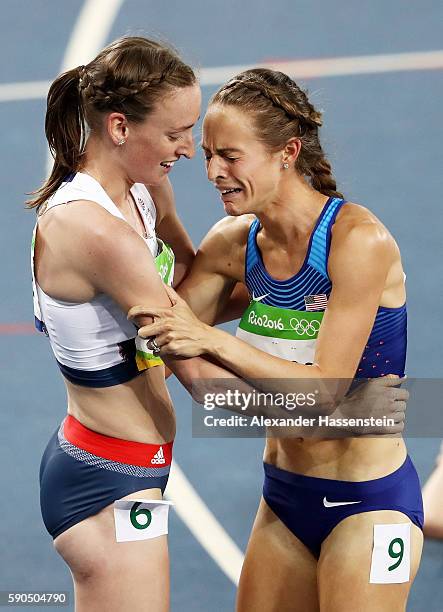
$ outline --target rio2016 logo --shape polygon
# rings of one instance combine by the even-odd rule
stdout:
[[[294,317],[289,320],[290,329],[284,327],[281,317],[277,319],[272,319],[267,314],[257,315],[254,311],[250,311],[248,318],[248,322],[253,325],[260,327],[277,330],[278,331],[293,331],[300,335],[306,335],[312,338],[317,336],[321,322],[315,319],[310,321],[306,319],[299,319]]]
[[[281,318],[275,320],[270,318],[267,314],[263,314],[259,316],[252,310],[249,314],[248,321],[250,324],[271,329],[275,329],[280,331],[284,331],[284,326]]]
[[[168,265],[166,264],[162,264],[159,269],[159,275],[164,282],[168,274]]]

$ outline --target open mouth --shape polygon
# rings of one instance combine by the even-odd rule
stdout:
[[[240,188],[228,188],[226,189],[220,190],[221,196],[235,193],[239,193],[243,190]]]
[[[167,168],[171,168],[173,167],[176,160],[172,161],[165,161],[160,163],[161,166]]]

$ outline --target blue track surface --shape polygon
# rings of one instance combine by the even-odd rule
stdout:
[[[441,204],[441,104],[443,83],[441,71],[410,72],[319,78],[306,82],[315,103],[326,111],[323,138],[342,191],[351,199],[370,207],[386,224],[400,244],[408,280],[409,328],[408,375],[441,378],[441,353],[443,294],[441,287],[443,216]],[[421,4],[375,0],[370,3],[279,0],[211,3],[198,1],[160,3],[126,0],[114,23],[109,40],[125,33],[157,34],[171,41],[193,63],[204,67],[258,62],[267,59],[294,59],[435,50],[441,47],[442,7],[434,0],[423,0]],[[54,551],[40,519],[37,477],[41,451],[65,412],[65,390],[46,341],[35,335],[1,335],[0,339],[2,406],[0,413],[0,458],[2,486],[0,590],[72,590],[70,574]],[[3,197],[1,234],[3,291],[0,307],[0,323],[33,321],[29,265],[29,242],[35,215],[22,209],[26,193],[39,185],[45,174],[44,99],[2,103],[1,178]],[[261,440],[204,440],[191,438],[191,399],[174,380],[169,384],[177,409],[179,425],[175,452],[182,469],[232,538],[244,550],[261,490]],[[52,79],[58,73],[69,37],[82,2],[8,0],[2,4],[0,48],[2,59],[2,83]],[[179,612],[233,611],[235,588],[172,512],[170,539],[172,575],[172,610]],[[200,152],[192,161],[179,163],[171,176],[176,192],[178,209],[196,244],[223,212],[217,195],[206,180]],[[412,611],[443,612],[443,544],[427,542],[421,568],[413,588],[408,609]],[[423,481],[429,473],[440,441],[415,439],[407,445]],[[204,103],[214,89],[205,87]]]

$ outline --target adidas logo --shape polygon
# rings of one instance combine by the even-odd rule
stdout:
[[[164,464],[166,463],[166,460],[165,460],[162,446],[161,445],[158,451],[154,456],[151,461],[151,464],[155,465]]]

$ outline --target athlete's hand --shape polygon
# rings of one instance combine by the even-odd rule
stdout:
[[[394,375],[372,379],[360,385],[345,397],[337,408],[338,414],[333,416],[349,418],[371,418],[383,420],[381,425],[376,424],[360,427],[346,427],[346,433],[354,435],[393,435],[400,434],[404,428],[406,406],[409,398],[409,391],[398,386],[407,379]],[[393,424],[386,424],[384,417],[393,421]]]
[[[172,307],[162,307],[134,306],[128,313],[128,318],[137,322],[137,318],[143,316],[151,316],[155,319],[152,324],[141,327],[138,332],[139,336],[145,338],[155,338],[156,345],[160,348],[159,356],[170,356],[182,358],[196,357],[207,351],[207,339],[211,332],[211,328],[198,319],[183,299],[170,287],[165,284],[165,289],[171,301]]]

